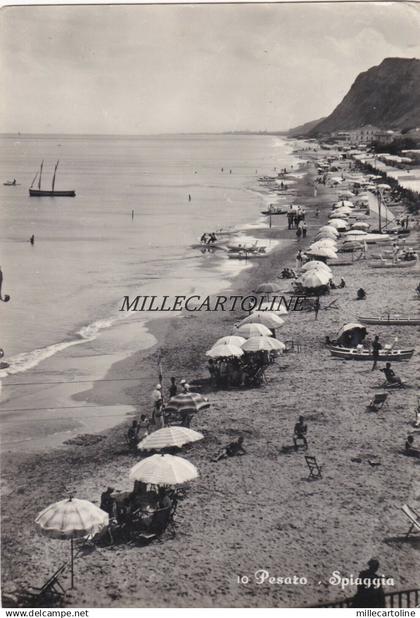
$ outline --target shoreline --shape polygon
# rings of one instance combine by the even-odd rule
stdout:
[[[366,307],[376,307],[378,298],[400,282],[393,272],[384,281],[363,263],[348,269],[334,266],[334,276],[355,277],[350,286],[330,294],[341,302],[339,313],[324,311],[316,324],[311,314],[289,315],[278,337],[302,342],[302,352],[281,357],[268,373],[269,383],[258,389],[222,390],[211,392],[212,407],[194,418],[192,426],[206,437],[186,454],[200,470],[200,478],[189,486],[187,497],[179,506],[177,536],[138,550],[140,561],[125,561],[124,546],[98,549],[78,562],[77,589],[68,596],[68,606],[149,607],[163,606],[300,607],[340,596],[325,583],[333,570],[357,572],[361,561],[380,550],[387,567],[409,574],[399,577],[398,589],[415,583],[407,565],[413,563],[414,547],[405,546],[396,557],[394,543],[384,544],[380,535],[396,529],[392,500],[397,504],[413,491],[408,458],[395,458],[395,435],[400,440],[406,405],[401,393],[393,394],[398,414],[371,418],[362,412],[379,376],[370,374],[366,366],[355,366],[331,359],[319,341],[336,330],[347,318],[350,322],[359,306],[354,301],[355,289],[363,278],[370,285]],[[22,454],[3,458],[7,468],[3,502],[3,590],[13,592],[13,584],[21,580],[20,565],[26,563],[25,581],[35,586],[49,575],[43,556],[48,553],[58,565],[67,556],[66,544],[33,535],[34,525],[27,525],[41,508],[72,491],[97,503],[102,490],[111,483],[119,489],[129,489],[128,470],[137,458],[125,451],[125,422],[101,434],[100,442],[53,451],[33,457]],[[157,377],[157,350],[164,340],[163,369],[166,390],[170,374],[193,384],[207,376],[204,353],[218,337],[229,333],[238,314],[211,313],[211,321],[206,315],[153,320],[147,325],[157,344],[112,365],[106,377],[116,380],[132,374],[142,375],[142,385],[124,386],[124,382],[102,382],[74,396],[106,405],[127,395],[140,412],[150,413],[150,394]],[[235,278],[230,287],[240,292],[275,277],[283,266],[290,265],[298,248],[306,245],[295,241],[294,231],[272,227],[271,236],[291,240],[287,247],[280,247]],[[308,485],[301,455],[283,453],[280,445],[288,444],[297,414],[303,413],[310,424],[310,437],[318,458],[327,464],[325,483]],[[305,175],[297,185],[299,202],[305,205],[309,225],[307,245],[313,236],[313,222],[320,226],[326,218],[333,190],[319,191],[317,199],[312,197],[313,186]],[[307,575],[310,586],[250,587],[238,586],[237,576],[250,574],[259,568],[267,568],[274,576]],[[222,444],[240,434],[245,436],[247,457],[215,464],[209,460]],[[365,464],[369,453],[381,452],[382,467],[372,470]],[[413,380],[416,362],[403,364],[397,369]],[[172,581],[170,567],[164,574],[158,565],[178,564],[177,581]],[[340,366],[342,383],[337,391],[329,380]],[[413,329],[394,329],[404,342]],[[319,219],[312,218],[310,208],[316,204],[321,210]],[[355,455],[362,455],[362,464],[350,462]],[[395,300],[404,307],[406,292]],[[292,546],[294,550],[285,555],[282,549]],[[361,482],[352,483],[359,473]]]

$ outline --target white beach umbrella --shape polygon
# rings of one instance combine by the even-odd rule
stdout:
[[[148,435],[139,443],[137,448],[140,450],[157,450],[172,447],[181,447],[186,444],[198,441],[204,438],[202,434],[186,427],[180,426],[172,426],[162,428]]]
[[[314,269],[310,271],[303,274],[300,280],[302,287],[307,288],[316,288],[322,286],[327,285],[331,278],[331,274],[323,270],[319,269]]]
[[[280,341],[273,337],[260,336],[262,337],[251,337],[243,344],[242,349],[246,352],[269,351],[277,351],[281,352],[285,350],[286,347],[284,343]]]
[[[304,272],[309,272],[313,270],[322,270],[326,272],[331,274],[332,272],[329,266],[323,262],[315,260],[311,260],[313,261],[308,262],[302,267],[301,271]]]
[[[337,238],[339,235],[339,234],[336,228],[329,223],[328,225],[323,225],[325,226],[320,227],[319,232],[323,232],[325,231],[334,234]]]
[[[348,224],[345,220],[341,219],[331,219],[329,223],[330,223],[330,225],[335,227],[338,231],[346,230],[348,228]]]
[[[235,328],[234,333],[244,337],[247,339],[254,336],[271,336],[271,332],[269,328],[260,323],[248,323]]]
[[[216,345],[212,348],[206,352],[206,356],[213,358],[219,358],[240,357],[243,353],[241,347],[236,345],[230,344],[219,344],[221,345]]]
[[[254,309],[251,313],[258,311],[266,311],[271,312],[279,316],[288,314],[288,310],[277,300],[273,301],[268,301],[258,306],[258,309]]]
[[[71,586],[73,589],[74,579],[74,557],[73,540],[96,534],[108,526],[109,522],[109,515],[89,501],[71,497],[55,503],[42,510],[38,515],[35,522],[44,534],[52,538],[71,541]]]
[[[129,478],[134,481],[141,481],[145,483],[156,485],[174,485],[181,484],[194,479],[199,476],[197,468],[191,463],[185,459],[180,457],[167,454],[162,455],[155,454],[139,462],[130,469]]]
[[[352,224],[351,229],[349,232],[349,233],[354,230],[368,230],[370,226],[370,224],[366,222],[361,221],[355,222],[357,223]]]
[[[308,255],[312,255],[315,257],[322,257],[326,258],[335,259],[337,258],[337,253],[333,250],[330,248],[324,247],[326,248],[319,248],[312,251],[307,251]]]
[[[376,185],[378,189],[379,188],[385,190],[391,190],[391,186],[387,184],[383,183],[379,183],[381,184]]]
[[[368,234],[367,233],[367,232],[363,230],[359,229],[352,229],[347,232],[344,233],[344,236],[348,237],[352,236],[357,237],[362,237]]]
[[[324,239],[318,240],[311,244],[309,248],[310,249],[320,247],[332,247],[335,251],[337,247],[337,243],[335,239],[330,238],[326,238]]]
[[[254,311],[240,322],[240,326],[253,323],[258,323],[263,325],[270,329],[274,329],[279,328],[284,325],[284,320],[272,312]]]
[[[348,208],[352,209],[354,205],[353,204],[351,201],[347,200],[341,200],[337,202],[336,202],[334,206],[336,208]]]
[[[338,233],[337,235],[327,230],[323,230],[318,233],[315,238],[316,241],[320,240],[329,239],[336,240],[338,237]]]
[[[245,338],[239,336],[231,335],[230,336],[226,336],[219,339],[213,344],[212,348],[215,348],[220,345],[227,345],[225,344],[233,345],[239,347],[245,342]]]
[[[348,190],[343,190],[338,193],[339,198],[354,197],[355,195],[352,191]]]
[[[341,211],[335,210],[330,214],[329,215],[329,220],[338,218],[342,218],[343,220],[347,220],[349,215],[345,212],[341,213]]]

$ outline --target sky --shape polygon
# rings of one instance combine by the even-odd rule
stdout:
[[[0,17],[0,133],[151,134],[189,132],[215,132],[245,130],[283,130],[329,114],[342,99],[359,73],[379,64],[386,57],[420,57],[420,3],[354,3],[341,2],[310,4],[261,4],[78,6],[18,6],[1,8]]]

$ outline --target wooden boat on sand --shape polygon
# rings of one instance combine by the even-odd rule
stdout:
[[[416,259],[412,260],[395,262],[383,260],[373,264],[368,264],[372,268],[388,268],[386,269],[392,268],[403,269],[410,268],[414,267],[417,263]]]
[[[358,320],[364,324],[381,325],[387,325],[392,326],[390,325],[404,326],[402,325],[415,326],[420,325],[420,317],[402,317],[397,315],[393,316],[389,315],[382,317],[366,317],[358,316]]]
[[[346,360],[373,361],[374,359],[371,349],[355,348],[344,348],[344,347],[332,345],[328,347],[332,356]],[[399,361],[408,360],[414,355],[414,349],[383,349],[379,351],[379,361]]]

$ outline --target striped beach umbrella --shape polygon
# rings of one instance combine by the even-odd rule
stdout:
[[[249,338],[243,345],[242,348],[245,352],[274,351],[283,352],[286,347],[284,343],[280,341],[273,337],[259,336]]]
[[[245,338],[239,336],[231,335],[230,336],[226,336],[221,338],[216,341],[212,347],[214,348],[220,345],[233,345],[239,347],[244,343],[245,339]]]
[[[247,339],[251,337],[258,336],[270,336],[271,332],[269,328],[260,323],[247,323],[235,328],[234,333],[244,337]]]
[[[139,443],[137,448],[140,450],[157,450],[170,447],[181,447],[185,444],[201,440],[204,436],[200,433],[188,428],[181,426],[171,426],[162,428],[148,435]]]
[[[254,309],[251,313],[258,311],[266,311],[271,312],[279,316],[288,314],[288,310],[282,305],[278,301],[272,302],[274,301],[267,301],[258,306],[258,309]]]
[[[323,262],[317,260],[313,260],[309,262],[308,262],[302,267],[301,272],[308,272],[314,270],[322,270],[326,272],[331,273],[332,272],[329,266]]]
[[[324,270],[318,269],[314,269],[310,271],[303,274],[300,280],[302,287],[307,288],[315,288],[327,285],[331,277],[330,273]]]
[[[263,283],[259,285],[255,291],[255,292],[259,294],[262,293],[274,293],[280,291],[280,287],[277,283],[273,282],[266,282],[268,283]]]
[[[197,468],[184,458],[167,454],[162,455],[155,454],[139,462],[131,468],[129,475],[130,480],[156,485],[174,485],[181,484],[199,477]]]
[[[108,526],[109,520],[108,514],[87,500],[78,499],[72,497],[57,502],[49,506],[39,513],[35,521],[43,533],[49,537],[64,540],[70,540],[71,544],[71,586],[73,589],[74,579],[74,555],[73,540],[96,534]]]
[[[188,393],[181,393],[171,397],[165,407],[165,412],[177,412],[179,413],[196,412],[210,407],[210,402],[199,393],[190,392]]]
[[[285,324],[284,320],[278,316],[271,312],[258,311],[254,311],[240,322],[240,326],[247,324],[258,323],[263,325],[270,329],[274,329],[279,328]]]

